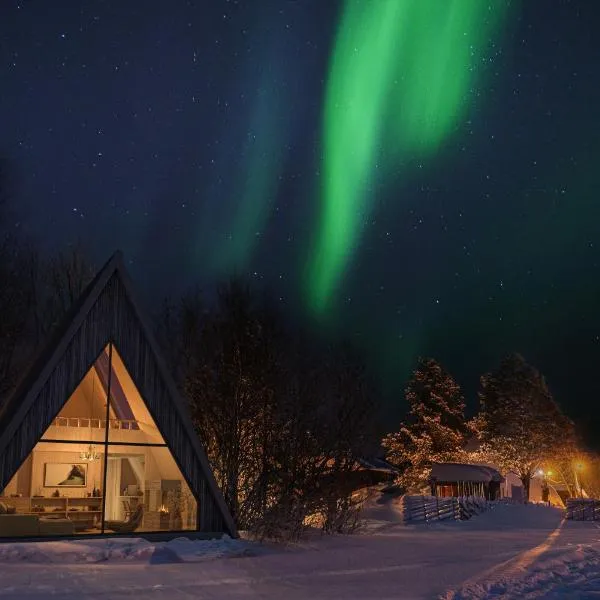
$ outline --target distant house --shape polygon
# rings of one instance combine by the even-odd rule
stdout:
[[[399,471],[397,467],[380,458],[361,458],[356,461],[356,467],[355,472],[357,475],[357,482],[364,487],[375,485],[381,483],[392,483],[399,476]]]
[[[379,484],[391,483],[395,480],[399,473],[398,469],[386,461],[380,458],[369,458],[357,458],[351,468],[340,473],[336,472],[326,473],[322,476],[320,483],[323,488],[333,484],[337,489],[349,494],[356,493]]]
[[[495,500],[501,498],[501,485],[504,481],[502,475],[495,469],[489,466],[457,463],[434,463],[431,470],[430,481],[432,495],[440,497],[480,496],[490,500]]]

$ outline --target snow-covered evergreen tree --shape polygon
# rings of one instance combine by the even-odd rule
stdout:
[[[388,459],[402,468],[403,472],[399,482],[410,491],[420,492],[427,488],[432,463],[459,460],[468,434],[464,413],[465,406],[459,385],[433,358],[420,359],[405,392],[410,409],[407,422],[401,424],[400,430],[385,437],[382,443],[387,452]]]
[[[573,435],[573,425],[563,414],[551,394],[542,375],[517,353],[504,358],[497,370],[482,376],[480,394],[481,412],[478,420],[480,429],[479,435],[482,443],[479,453],[479,459],[496,464],[502,471],[515,473],[522,480],[526,501],[529,496],[530,482],[537,469],[555,455],[566,438]]]

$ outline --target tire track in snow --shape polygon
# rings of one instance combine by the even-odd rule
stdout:
[[[516,579],[523,575],[531,565],[552,547],[556,542],[566,522],[567,521],[563,518],[556,529],[550,533],[544,541],[533,548],[520,553],[516,556],[468,579],[461,584],[460,590],[467,591],[471,588],[481,589],[482,586],[489,587],[497,583],[511,579]],[[462,592],[454,589],[441,596],[442,600],[459,600],[462,596]]]

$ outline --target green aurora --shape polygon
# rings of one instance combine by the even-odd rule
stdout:
[[[504,20],[509,3],[503,0],[420,0],[416,2],[408,0],[347,0],[343,11],[331,58],[326,86],[322,133],[323,141],[321,209],[315,243],[308,270],[307,298],[309,307],[317,315],[326,314],[350,259],[359,242],[361,228],[372,210],[374,184],[401,163],[434,155],[469,109],[479,63],[485,59],[485,51]]]
[[[243,146],[241,165],[238,165],[233,189],[233,214],[228,220],[228,230],[234,233],[219,245],[219,252],[211,254],[211,268],[217,272],[229,274],[247,263],[255,249],[277,193],[283,165],[283,148],[287,138],[288,122],[282,109],[286,104],[285,99],[264,80],[257,92],[249,118],[249,132]]]

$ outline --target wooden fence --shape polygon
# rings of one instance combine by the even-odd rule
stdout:
[[[566,502],[566,519],[577,521],[600,521],[600,500],[583,498],[584,499],[574,498],[569,498]]]
[[[484,498],[472,496],[456,497],[412,496],[405,495],[402,500],[402,507],[405,523],[418,523],[449,520],[468,520],[473,516],[486,510],[488,506],[487,502]]]

